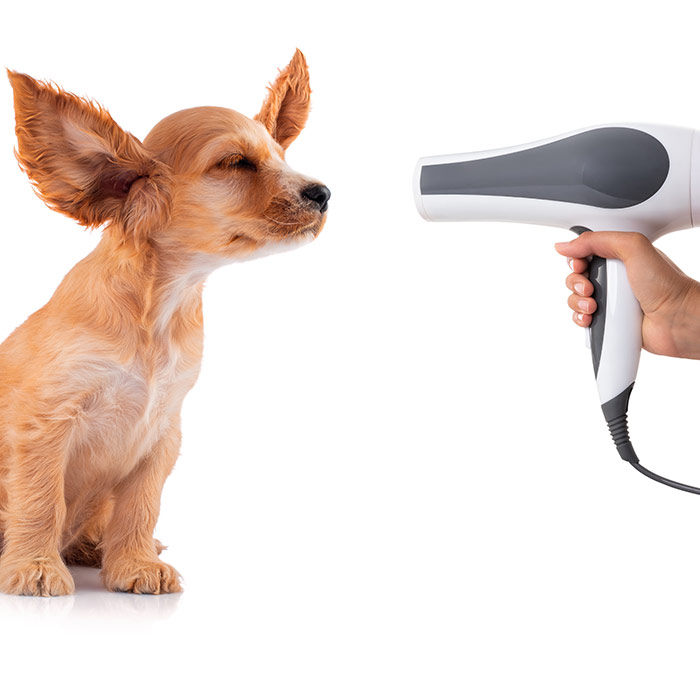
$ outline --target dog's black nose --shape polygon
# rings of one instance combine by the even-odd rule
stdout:
[[[329,189],[322,185],[316,184],[305,188],[301,193],[302,197],[316,203],[318,206],[321,213],[324,213],[328,208],[328,200],[330,199],[331,193]]]

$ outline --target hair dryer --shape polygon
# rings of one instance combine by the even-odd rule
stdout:
[[[700,134],[693,129],[659,125],[621,124],[588,128],[533,143],[502,149],[419,159],[414,178],[415,201],[420,214],[429,221],[492,221],[515,222],[564,227],[578,234],[589,229],[640,232],[652,241],[666,233],[700,225]],[[638,367],[642,343],[641,332],[642,313],[629,285],[624,266],[619,260],[592,258],[588,269],[598,307],[587,333],[603,413],[620,456],[649,477],[673,487],[700,494],[700,489],[663,478],[641,466],[630,442],[627,425],[627,410]]]

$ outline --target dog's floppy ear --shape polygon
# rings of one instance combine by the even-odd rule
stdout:
[[[292,143],[304,127],[308,117],[310,105],[310,91],[308,68],[303,54],[297,49],[289,65],[280,72],[276,80],[268,89],[268,95],[260,111],[255,119],[263,124],[275,140],[285,149]]]
[[[165,224],[169,215],[170,203],[167,167],[152,158],[138,139],[121,129],[105,109],[94,103],[47,83],[36,81],[30,76],[7,70],[13,88],[18,144],[16,155],[21,167],[27,174],[39,195],[48,206],[69,216],[87,226],[96,226],[110,220],[121,223],[125,235],[138,241],[148,236],[149,232]]]

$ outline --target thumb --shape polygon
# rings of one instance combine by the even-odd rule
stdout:
[[[650,264],[652,260],[658,261],[658,253],[646,237],[641,234],[633,232],[607,231],[590,231],[569,242],[554,244],[557,252],[568,257],[577,258],[584,258],[593,255],[605,258],[615,258],[627,263],[631,261],[638,261],[644,264]]]

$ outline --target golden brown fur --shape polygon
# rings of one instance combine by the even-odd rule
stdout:
[[[106,225],[100,244],[68,273],[50,301],[10,335],[0,348],[0,592],[33,595],[69,594],[74,586],[65,562],[100,566],[107,588],[138,593],[167,593],[181,590],[177,571],[157,558],[163,547],[153,537],[163,484],[179,455],[181,403],[198,376],[202,352],[202,283],[211,270],[225,263],[314,238],[323,227],[327,197],[317,194],[321,186],[289,169],[283,153],[304,125],[309,107],[308,71],[299,51],[271,88],[256,122],[226,108],[202,107],[179,112],[161,120],[142,143],[119,127],[102,107],[52,86],[9,71],[15,98],[19,162],[47,205],[89,226]]]

